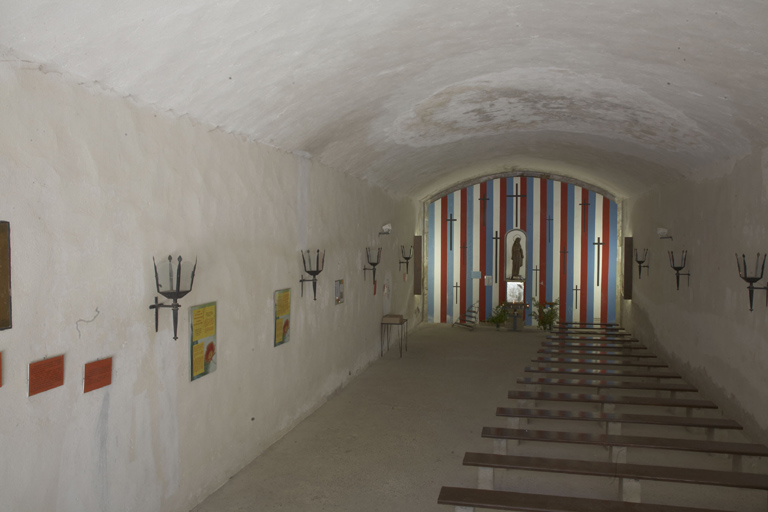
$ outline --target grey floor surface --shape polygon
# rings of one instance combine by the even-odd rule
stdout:
[[[544,341],[545,333],[534,329],[516,332],[481,327],[473,331],[442,325],[424,325],[411,333],[408,352],[400,359],[396,344],[372,365],[192,511],[196,512],[329,511],[452,511],[452,507],[437,505],[437,497],[442,485],[477,487],[477,469],[461,466],[465,451],[492,452],[492,441],[479,436],[483,426],[507,426],[505,418],[496,418],[495,411],[498,406],[515,407],[516,403],[506,398],[508,389],[525,389],[515,383]],[[766,492],[663,483],[643,484],[643,501],[741,511],[766,510]],[[617,496],[617,482],[610,478],[578,477],[519,471],[497,472],[496,485],[500,489],[613,499]],[[630,452],[628,462],[720,469],[730,469],[730,460],[725,457],[654,450]],[[606,461],[607,451],[600,447],[538,443],[524,443],[513,449],[516,454]],[[704,439],[703,431],[697,429],[626,426],[623,434]],[[534,420],[529,425],[534,429],[601,432],[601,424],[574,421]],[[588,406],[538,402],[537,408],[594,410]],[[744,471],[764,472],[763,461],[746,459]],[[719,434],[719,440],[748,441],[737,433]],[[653,412],[644,407],[642,413],[683,413],[676,410]],[[719,417],[719,412],[699,412],[695,415]]]

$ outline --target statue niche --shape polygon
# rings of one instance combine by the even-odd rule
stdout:
[[[507,281],[526,281],[526,262],[527,236],[525,232],[519,229],[515,229],[507,232],[505,236],[505,277]]]

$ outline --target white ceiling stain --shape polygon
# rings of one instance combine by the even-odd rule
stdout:
[[[414,110],[400,117],[396,123],[393,138],[397,143],[423,147],[455,142],[465,138],[498,135],[514,131],[544,131],[549,130],[590,134],[602,137],[615,138],[672,151],[706,151],[708,137],[698,129],[697,124],[670,106],[657,100],[635,87],[601,77],[578,75],[567,70],[529,68],[485,76],[450,86],[417,105]]]
[[[422,198],[469,178],[515,168],[557,173],[594,184],[622,198],[674,179],[703,179],[726,174],[735,160],[762,152],[768,140],[768,30],[768,2],[761,0],[621,0],[572,1],[490,0],[353,0],[291,0],[251,2],[240,0],[116,0],[109,2],[62,2],[54,0],[3,0],[0,4],[0,57],[24,61],[83,84],[95,92],[124,96],[144,107],[166,111],[256,141],[306,156],[401,195]]]

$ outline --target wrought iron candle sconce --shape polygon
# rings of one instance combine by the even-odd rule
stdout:
[[[748,275],[745,255],[743,253],[741,262],[736,253],[737,264],[739,275],[744,281],[748,283],[749,300],[750,306],[750,311],[753,311],[753,304],[754,290],[766,290],[766,305],[768,308],[768,286],[760,287],[755,287],[754,284],[763,278],[766,259],[766,255],[763,255],[762,266],[760,263],[760,253],[757,253],[755,271],[752,277]],[[758,265],[760,265],[760,270],[759,277],[758,275]]]
[[[301,285],[301,295],[303,298],[303,284],[306,282],[312,282],[314,300],[316,300],[316,291],[317,277],[322,271],[324,267],[324,261],[325,251],[322,252],[322,257],[319,248],[316,254],[316,264],[314,269],[312,269],[310,252],[308,249],[306,259],[303,251],[301,251],[304,269],[304,271],[312,278],[305,279],[302,273],[300,281]],[[307,263],[309,259],[309,267]]]
[[[646,272],[648,276],[649,270],[649,265],[645,264],[647,260],[648,253],[648,249],[644,249],[643,255],[642,259],[639,258],[639,254],[637,249],[634,250],[635,256],[635,260],[638,265],[639,279],[641,279],[642,273],[642,269],[645,268],[648,270]]]
[[[402,267],[402,263],[406,265],[406,274],[410,273],[409,272],[409,260],[412,258],[413,254],[413,246],[411,246],[409,255],[407,256],[406,257],[404,246],[401,245],[401,257],[402,257],[404,261],[399,261],[399,269],[403,268]]]
[[[686,273],[680,273],[685,268],[687,259],[687,250],[682,250],[682,261],[680,265],[676,264],[674,254],[672,251],[668,251],[670,262],[671,267],[675,270],[676,278],[677,290],[679,290],[680,280],[680,276],[688,276],[688,284],[690,287],[690,272]]]
[[[177,301],[191,291],[194,279],[196,269],[197,259],[193,265],[189,262],[182,263],[182,257],[179,255],[174,280],[173,259],[169,254],[167,262],[160,263],[160,271],[158,271],[158,266],[153,256],[157,292],[168,299],[172,300],[172,304],[158,303],[158,299],[156,295],[154,303],[148,307],[155,310],[155,321],[156,333],[158,330],[158,313],[160,308],[172,308],[173,320],[174,340],[178,339],[177,333],[178,319],[178,311],[181,306]]]
[[[373,274],[374,294],[376,294],[376,266],[380,263],[381,257],[382,248],[378,247],[375,261],[372,261],[370,251],[366,246],[367,263],[372,266],[370,268],[363,266],[364,274],[364,281],[365,279],[365,273],[370,270]]]

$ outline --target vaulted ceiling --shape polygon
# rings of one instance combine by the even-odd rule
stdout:
[[[675,178],[704,179],[726,173],[736,160],[768,146],[768,3],[763,0],[546,0],[282,0],[278,1],[210,0],[118,0],[107,2],[65,2],[50,0],[3,0],[0,4],[0,47],[3,55],[39,63],[43,71],[60,72],[79,81],[242,136],[306,156],[399,194],[421,199],[454,184],[484,175],[519,170],[559,174],[588,182],[622,198]]]

